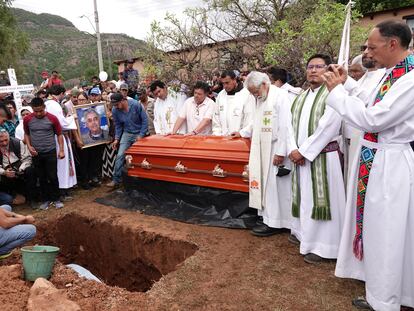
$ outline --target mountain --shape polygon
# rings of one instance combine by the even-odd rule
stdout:
[[[65,81],[71,80],[88,79],[93,75],[98,75],[97,45],[95,37],[85,32],[80,31],[69,21],[59,16],[44,13],[40,14],[36,14],[22,9],[12,8],[13,13],[20,29],[27,34],[30,41],[30,48],[21,61],[23,69],[23,76],[19,77],[19,83],[29,83],[40,84],[41,80],[40,73],[45,70],[50,71],[57,70]],[[145,51],[146,45],[144,41],[135,39],[124,34],[110,34],[105,33],[101,35],[102,47],[102,51],[104,62],[104,70],[109,71],[109,64],[111,64],[114,76],[116,79],[117,66],[112,64],[113,60],[126,59],[132,57],[137,54],[137,51]]]

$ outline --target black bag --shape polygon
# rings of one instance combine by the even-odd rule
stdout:
[[[283,165],[278,167],[278,172],[276,176],[278,177],[282,177],[290,174],[291,170],[287,168]]]

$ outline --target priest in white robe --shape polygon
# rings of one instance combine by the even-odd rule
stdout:
[[[335,67],[333,73],[325,73],[326,86],[330,92],[326,103],[334,109],[349,123],[364,132],[358,147],[360,156],[354,160],[351,177],[348,184],[348,195],[343,231],[335,273],[339,277],[356,279],[365,281],[366,299],[360,298],[354,300],[353,304],[361,308],[372,308],[379,311],[399,311],[401,306],[414,307],[414,160],[414,154],[409,144],[414,138],[414,57],[408,49],[412,36],[410,28],[404,22],[386,21],[377,25],[368,36],[367,55],[386,68],[386,74],[371,97],[367,108],[363,100],[355,96],[349,96],[348,83],[342,84],[346,80],[346,71],[341,67]]]
[[[238,133],[232,133],[234,137],[244,137],[252,139],[249,163],[249,206],[258,210],[258,214],[263,217],[263,224],[253,228],[252,234],[262,237],[268,236],[282,232],[281,228],[289,228],[291,221],[290,204],[281,204],[280,197],[281,193],[278,189],[277,182],[278,166],[282,164],[285,156],[287,156],[286,145],[286,139],[287,125],[290,121],[289,100],[286,91],[271,85],[269,78],[266,74],[254,71],[249,74],[245,82],[245,86],[253,96],[252,97],[255,108],[253,119],[249,125]],[[284,193],[285,196],[290,196],[290,193]]]
[[[58,159],[58,165],[57,169],[59,184],[59,188],[64,190],[69,189],[76,185],[77,183],[75,164],[71,144],[67,134],[69,130],[73,130],[77,128],[76,123],[73,116],[64,117],[62,107],[59,103],[62,99],[64,95],[65,91],[64,87],[60,85],[57,85],[52,87],[50,91],[52,95],[52,98],[45,101],[46,111],[56,116],[60,123],[63,131],[64,141],[64,148],[65,158],[61,159]]]
[[[322,74],[327,71],[327,67],[331,62],[330,57],[322,54],[316,54],[310,58],[307,64],[307,78],[310,88],[297,97],[292,107],[292,113],[293,135],[291,135],[290,152],[290,158],[296,164],[292,178],[292,210],[293,218],[290,241],[298,243],[300,240],[300,252],[304,257],[306,263],[317,263],[325,259],[336,259],[337,257],[342,229],[345,204],[345,195],[338,140],[340,135],[341,117],[331,108],[326,106],[325,99],[328,93],[323,84]]]
[[[187,98],[184,94],[180,92],[176,92],[166,86],[162,81],[157,80],[151,83],[150,90],[156,99],[154,105],[154,126],[156,134],[165,135],[172,133],[175,123],[176,122]],[[186,133],[185,125],[180,129],[178,133],[182,134]]]
[[[299,94],[300,95],[303,91],[303,89],[298,87],[295,87],[291,85],[287,82],[288,80],[288,73],[285,69],[276,67],[270,67],[267,71],[268,74],[271,80],[272,84],[278,87],[287,91],[290,101],[291,105]]]
[[[236,75],[233,70],[227,70],[222,73],[221,78],[223,89],[216,98],[214,115],[212,122],[212,131],[214,136],[230,136],[231,133],[238,132],[249,124],[252,118],[254,108],[251,93],[245,88],[244,88],[242,83],[237,81]]]

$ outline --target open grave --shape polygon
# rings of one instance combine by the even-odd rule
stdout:
[[[132,227],[126,227],[104,218],[98,218],[92,219],[76,213],[71,213],[62,216],[52,223],[43,223],[36,242],[40,244],[53,245],[60,247],[60,253],[57,259],[64,264],[74,263],[84,267],[89,270],[103,282],[108,285],[121,287],[131,291],[145,292],[164,275],[176,270],[181,263],[196,252],[197,246],[186,241],[175,240],[155,233]]]

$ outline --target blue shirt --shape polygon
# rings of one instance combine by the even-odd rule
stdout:
[[[115,126],[115,139],[119,140],[121,137],[123,132],[134,134],[139,134],[140,137],[144,137],[146,135],[148,128],[148,124],[147,115],[145,111],[140,103],[133,99],[128,99],[128,106],[129,108],[127,112],[116,108],[112,108],[112,114]]]

